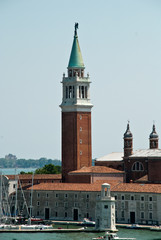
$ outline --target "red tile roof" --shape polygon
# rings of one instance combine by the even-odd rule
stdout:
[[[111,190],[112,191],[117,192],[115,191],[120,192],[129,192],[138,193],[136,192],[143,193],[161,193],[161,184],[146,184],[130,183],[119,183],[119,184],[112,187]]]
[[[60,180],[62,179],[62,175],[60,174],[35,174],[34,177],[35,181],[36,180],[44,179],[42,180],[49,179],[53,180],[56,179],[60,179]],[[17,179],[17,178],[21,180],[27,180],[25,179],[30,180],[32,179],[32,174],[20,174],[18,175],[5,175],[11,180]]]
[[[33,190],[52,191],[83,191],[92,192],[101,191],[101,186],[103,182],[101,183],[99,182],[98,184],[97,182],[92,184],[74,183],[42,183],[35,185],[33,185]],[[120,183],[112,181],[108,181],[108,182],[111,186],[111,191],[114,192],[123,192],[142,193],[161,193],[161,184],[147,184],[127,183]],[[30,187],[26,189],[30,191],[32,187]]]
[[[97,191],[101,191],[101,185],[106,182],[104,181],[101,182],[92,184],[88,183],[49,183],[42,183],[35,185],[33,185],[33,190],[48,190],[67,191],[86,191],[90,192]],[[119,183],[115,181],[112,181],[108,182],[112,187],[117,184]],[[29,187],[28,190],[31,190],[32,187]]]
[[[122,171],[118,170],[104,166],[92,166],[90,167],[82,167],[81,169],[74,171],[72,171],[68,174],[84,174],[99,173],[110,173],[108,174],[117,173],[125,173]]]

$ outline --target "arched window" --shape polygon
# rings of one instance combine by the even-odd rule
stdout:
[[[138,161],[136,162],[132,165],[132,171],[144,171],[144,168],[142,163]]]
[[[69,98],[72,98],[72,86],[69,86]]]

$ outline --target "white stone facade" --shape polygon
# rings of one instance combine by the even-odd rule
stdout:
[[[95,217],[96,225],[96,229],[102,231],[102,230],[106,231],[110,230],[111,231],[116,231],[115,220],[115,198],[113,197],[111,197],[110,190],[110,185],[106,183],[102,185],[102,189],[100,198],[96,201],[96,213]]]

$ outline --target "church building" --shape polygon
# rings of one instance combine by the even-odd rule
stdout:
[[[124,170],[125,176],[125,182],[152,183],[161,183],[161,174],[160,176],[161,168],[161,149],[159,149],[159,143],[158,145],[159,138],[158,133],[157,135],[155,124],[153,124],[152,131],[149,136],[149,149],[144,149],[133,151],[133,135],[131,131],[130,130],[129,122],[128,122],[126,131],[125,132],[123,137],[124,143],[124,152],[122,153],[113,153],[96,160],[95,163],[96,166],[106,166],[111,168]],[[117,160],[114,158],[118,157],[118,159]],[[112,154],[113,158],[111,156]]]

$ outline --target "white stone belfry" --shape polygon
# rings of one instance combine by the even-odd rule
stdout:
[[[115,198],[110,196],[110,185],[106,183],[105,183],[103,184],[102,185],[101,195],[100,198],[97,200],[96,205],[96,227],[95,225],[96,230],[103,231],[112,231],[114,232],[118,230],[116,230],[115,221]]]

